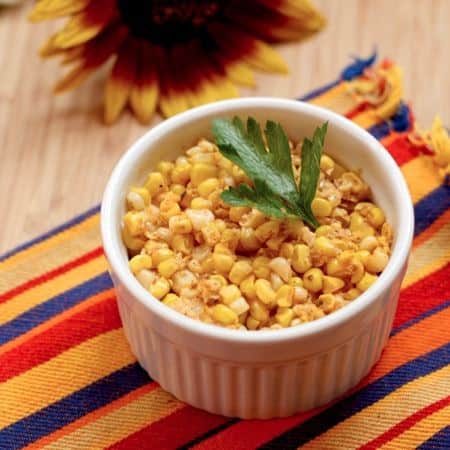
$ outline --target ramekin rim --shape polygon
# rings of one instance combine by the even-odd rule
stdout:
[[[115,275],[127,288],[136,300],[163,320],[194,334],[222,340],[226,342],[240,342],[250,344],[288,341],[318,334],[341,325],[356,315],[369,308],[378,296],[390,287],[400,274],[409,254],[413,238],[414,216],[412,204],[407,186],[399,168],[391,156],[379,142],[369,133],[346,118],[326,109],[302,101],[272,97],[248,97],[216,102],[194,108],[168,119],[149,130],[127,149],[115,166],[110,176],[103,196],[101,208],[101,232],[104,251]],[[395,186],[396,201],[402,209],[399,222],[402,233],[397,233],[397,241],[387,266],[373,286],[348,305],[322,318],[294,327],[277,330],[266,330],[250,331],[229,329],[201,322],[187,317],[157,301],[142,287],[129,270],[127,265],[121,261],[120,248],[121,237],[114,231],[114,205],[124,200],[114,193],[124,176],[148,150],[152,141],[184,124],[187,120],[192,121],[207,115],[233,113],[233,109],[244,107],[269,107],[289,109],[296,108],[298,113],[306,112],[340,127],[346,133],[359,136],[365,143],[367,148],[377,147],[379,151],[374,153],[385,167],[388,175],[397,178]]]

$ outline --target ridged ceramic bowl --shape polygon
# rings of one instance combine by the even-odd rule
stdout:
[[[124,329],[132,350],[143,368],[165,389],[181,400],[213,413],[244,418],[266,418],[289,415],[321,405],[341,395],[354,386],[368,373],[379,358],[389,336],[411,245],[414,219],[410,197],[401,173],[391,156],[371,135],[348,120],[327,110],[297,101],[272,98],[246,98],[219,102],[193,109],[165,121],[150,130],[127,151],[115,167],[104,194],[101,213],[101,226],[104,249],[110,265]],[[387,266],[377,281],[365,293],[343,308],[318,320],[295,327],[279,330],[248,331],[232,330],[199,322],[179,314],[151,296],[134,277],[128,267],[127,253],[121,239],[121,219],[125,209],[125,196],[129,186],[144,181],[145,175],[162,159],[172,159],[195,143],[200,136],[211,137],[210,127],[213,117],[234,115],[245,117],[251,115],[262,121],[268,119],[279,121],[294,141],[313,134],[315,127],[325,121],[329,122],[324,151],[349,168],[361,168],[363,177],[372,189],[375,200],[383,209],[395,235],[391,257]]]

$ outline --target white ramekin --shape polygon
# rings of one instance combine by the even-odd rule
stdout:
[[[149,131],[130,148],[119,161],[110,178],[104,194],[101,212],[101,227],[104,250],[111,267],[111,273],[116,289],[119,309],[125,332],[132,350],[143,367],[162,387],[183,401],[213,413],[244,418],[266,418],[289,415],[321,405],[339,396],[357,384],[370,370],[379,358],[390,333],[412,240],[414,217],[409,193],[399,168],[381,144],[367,132],[341,116],[321,108],[297,101],[272,98],[246,98],[219,102],[193,109],[165,121]],[[329,122],[326,144],[327,152],[349,168],[361,168],[364,178],[372,188],[375,199],[383,208],[395,234],[392,256],[387,267],[373,286],[349,305],[319,320],[296,327],[273,331],[236,331],[202,323],[183,316],[155,299],[141,286],[128,269],[127,254],[121,240],[120,227],[128,186],[142,181],[147,173],[160,159],[171,159],[192,145],[201,136],[210,136],[211,119],[220,116],[229,117],[236,114],[244,118],[251,115],[262,121],[270,119],[280,122],[294,141],[311,135],[315,127],[325,121]]]

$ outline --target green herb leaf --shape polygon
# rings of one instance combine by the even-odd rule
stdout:
[[[253,188],[245,183],[235,188],[230,188],[222,193],[222,199],[227,203],[234,206],[244,206],[257,208],[266,215],[280,219],[298,216],[314,228],[318,223],[311,211],[311,203],[314,197],[320,172],[320,161],[327,125],[317,128],[312,139],[305,139],[303,146],[301,179],[298,187],[295,181],[290,149],[287,136],[280,124],[268,120],[264,133],[267,144],[266,148],[260,126],[254,118],[248,118],[246,130],[241,119],[235,116],[232,120],[224,119],[217,119],[213,121],[213,133],[220,151],[225,157],[240,167],[253,182]]]

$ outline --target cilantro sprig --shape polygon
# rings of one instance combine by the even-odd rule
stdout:
[[[319,224],[312,211],[311,204],[316,192],[320,171],[320,159],[322,154],[328,121],[315,129],[312,139],[305,138],[302,147],[302,160],[299,185],[295,180],[288,139],[281,125],[272,121],[267,121],[264,132],[265,141],[259,123],[252,117],[248,117],[246,127],[240,118],[235,117],[231,120],[222,118],[214,120],[212,128],[218,148],[222,155],[240,167],[252,181],[253,186],[243,183],[236,187],[231,187],[220,194],[223,201],[233,206],[243,206],[256,208],[266,215],[280,219],[295,217],[300,218],[315,229]]]

